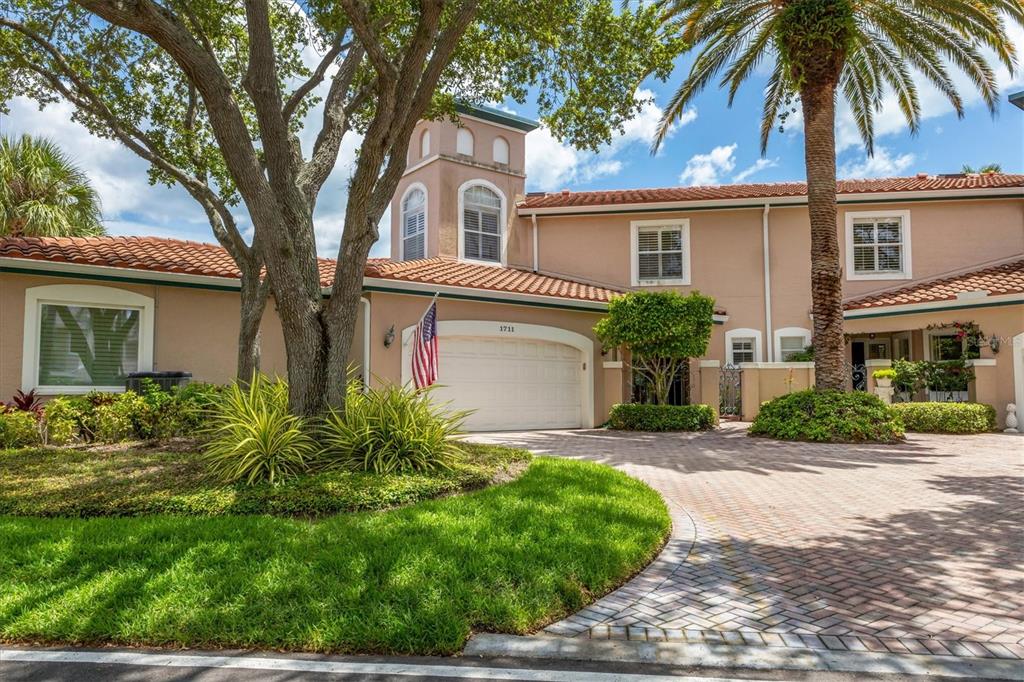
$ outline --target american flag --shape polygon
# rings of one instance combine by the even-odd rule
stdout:
[[[438,368],[438,345],[436,296],[416,326],[412,358],[412,368],[415,385],[418,390],[427,387],[437,382]]]

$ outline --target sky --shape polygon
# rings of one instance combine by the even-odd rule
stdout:
[[[758,74],[742,88],[729,109],[724,92],[711,87],[680,117],[656,155],[649,150],[666,102],[687,71],[693,57],[683,55],[668,81],[645,81],[636,95],[645,102],[639,115],[597,153],[578,151],[557,141],[543,127],[527,135],[527,191],[610,189],[803,180],[804,172],[802,128],[799,113],[790,117],[783,132],[773,131],[765,157],[759,151],[759,126],[765,73]],[[868,158],[847,108],[840,105],[837,117],[837,165],[839,177],[856,178],[959,172],[963,165],[1000,164],[1004,172],[1024,173],[1024,112],[1007,102],[1007,94],[1024,89],[1024,67],[1015,76],[997,68],[1000,91],[999,112],[993,117],[961,74],[954,77],[968,106],[961,120],[936,90],[921,83],[923,122],[917,134],[912,136],[890,93],[876,120],[875,155]],[[61,102],[41,110],[28,99],[14,98],[9,115],[0,115],[0,134],[34,134],[52,138],[88,173],[101,197],[106,228],[113,235],[150,235],[211,242],[215,241],[202,211],[183,189],[149,185],[145,162],[116,142],[95,137],[71,119],[71,106]],[[350,134],[343,144],[339,162],[320,195],[314,220],[320,254],[329,257],[336,255],[343,222],[346,188],[359,140]],[[496,106],[533,119],[538,113],[531,103],[504,102]],[[320,110],[316,107],[308,117],[313,124],[302,135],[305,150],[311,146]],[[388,230],[381,230],[382,239],[374,246],[371,256],[389,256]],[[1016,45],[1024,45],[1024,30],[1015,27],[1012,36]],[[239,215],[240,226],[248,224],[245,215]],[[390,224],[387,213],[381,225]]]

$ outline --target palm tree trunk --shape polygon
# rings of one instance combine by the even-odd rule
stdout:
[[[842,286],[837,228],[835,139],[835,82],[811,82],[800,89],[805,131],[805,156],[811,236],[811,281],[816,389],[844,390],[847,382],[844,364],[845,351],[842,310]]]

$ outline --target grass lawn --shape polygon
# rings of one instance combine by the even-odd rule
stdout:
[[[264,514],[313,516],[364,510],[378,510],[483,486],[524,466],[531,456],[527,451],[469,443],[463,444],[464,458],[451,469],[424,474],[385,475],[342,471],[306,476],[275,486],[271,484],[226,486],[209,479],[193,451],[197,444],[183,441],[177,449],[115,446],[86,449],[35,449],[0,451],[0,514],[31,516],[132,516],[159,513],[198,515],[241,514]]]
[[[568,614],[622,582],[654,557],[671,527],[664,503],[651,488],[606,466],[564,459],[539,458],[515,481],[466,494],[424,501],[389,511],[340,514],[316,520],[264,515],[233,515],[231,505],[216,508],[220,516],[158,515],[91,519],[0,516],[0,640],[195,646],[257,647],[315,651],[441,654],[457,652],[473,630],[525,633]],[[42,505],[42,500],[15,490],[25,483],[2,478],[15,469],[8,461],[0,472],[3,499]],[[154,483],[149,500],[174,498],[177,493]],[[93,484],[81,484],[81,497],[99,500],[105,496]],[[71,481],[46,499],[78,495],[79,488]],[[109,493],[108,500],[125,498],[119,493]],[[84,510],[82,500],[67,503]],[[35,480],[57,478],[37,473]]]

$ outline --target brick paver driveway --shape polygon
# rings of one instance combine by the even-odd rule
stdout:
[[[674,535],[659,559],[628,584],[575,615],[548,628],[548,633],[572,636],[657,639],[745,645],[823,648],[1024,659],[1024,478],[1024,437],[999,434],[963,437],[914,435],[898,446],[793,444],[746,437],[744,425],[730,424],[715,432],[695,434],[635,434],[595,430],[481,435],[479,439],[528,448],[536,452],[586,458],[614,465],[655,487],[670,505]]]

